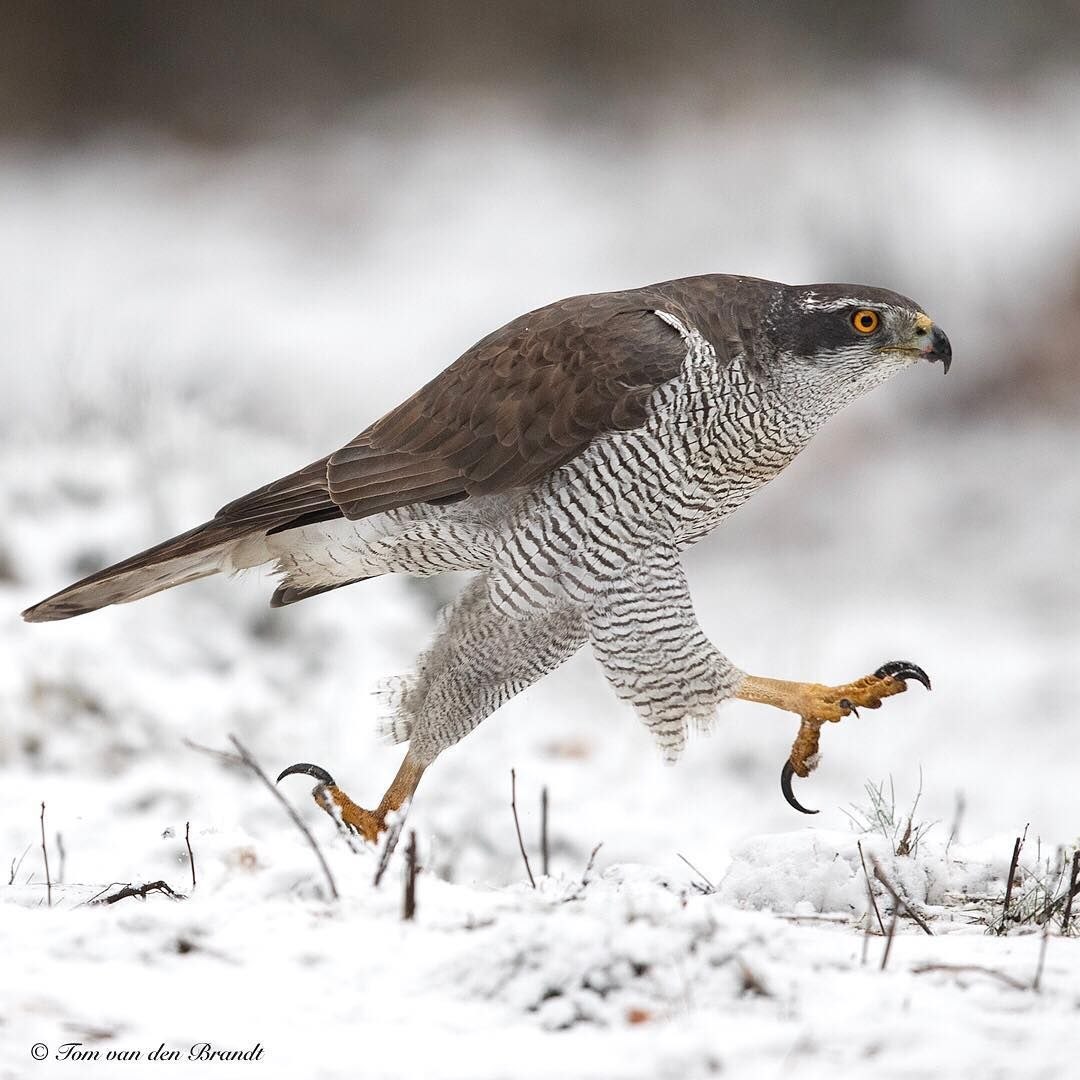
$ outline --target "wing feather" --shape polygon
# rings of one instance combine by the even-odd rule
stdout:
[[[778,286],[770,282],[713,275],[679,280],[635,290],[573,297],[526,314],[484,338],[419,391],[331,455],[224,506],[212,522],[234,534],[265,527],[276,532],[341,515],[356,519],[424,500],[449,501],[531,485],[581,452],[597,435],[642,425],[652,390],[679,374],[687,350],[678,332],[655,312],[671,312],[686,324],[701,327],[723,359],[737,352],[750,352],[763,305]]]
[[[645,403],[655,387],[679,374],[686,350],[677,332],[654,314],[657,307],[670,305],[672,299],[645,290],[571,298],[519,318],[477,344],[429,384],[328,459],[328,491],[348,517],[361,517],[386,507],[386,482],[392,478],[382,458],[404,453],[426,467],[397,474],[401,506],[420,499],[418,484],[440,483],[462,497],[527,486],[580,453],[596,436],[608,431],[639,426],[646,418]]]
[[[646,420],[648,399],[655,388],[679,374],[687,352],[679,333],[656,312],[667,312],[706,335],[722,362],[739,353],[753,363],[763,314],[783,286],[755,279],[709,275],[667,282],[631,291],[573,297],[527,314],[485,337],[422,389],[334,453],[226,505],[207,523],[76,583],[23,614],[32,621],[65,618],[108,604],[120,603],[236,565],[256,565],[264,536],[339,517],[356,519],[419,502],[443,503],[530,485],[573,458],[602,433],[638,427]],[[284,603],[323,590],[318,588],[275,593],[275,602]]]

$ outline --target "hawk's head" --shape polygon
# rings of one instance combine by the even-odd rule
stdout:
[[[868,286],[844,284],[785,286],[777,297],[767,320],[767,331],[779,353],[861,389],[874,385],[902,367],[921,360],[940,361],[946,374],[951,363],[951,347],[947,336],[913,300],[891,291]]]

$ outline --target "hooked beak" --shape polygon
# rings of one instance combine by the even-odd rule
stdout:
[[[944,374],[949,372],[952,360],[952,354],[951,345],[946,334],[924,314],[920,314],[916,322],[914,346],[921,357],[932,362],[942,362]]]

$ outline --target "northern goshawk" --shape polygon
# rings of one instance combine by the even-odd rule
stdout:
[[[914,301],[890,291],[846,283],[793,286],[746,277],[709,274],[623,291],[572,297],[528,313],[484,338],[420,390],[333,454],[227,505],[210,521],[70,586],[23,613],[32,622],[64,619],[214,574],[272,563],[283,577],[270,602],[277,607],[388,572],[427,575],[465,569],[479,572],[443,614],[439,631],[412,674],[398,682],[385,728],[393,740],[410,744],[401,767],[375,811],[360,808],[317,766],[303,764],[284,770],[315,775],[318,804],[371,841],[386,827],[386,814],[403,809],[432,761],[507,701],[588,644],[618,696],[634,708],[670,761],[681,752],[689,725],[709,726],[720,703],[731,697],[768,704],[797,714],[802,722],[781,780],[792,806],[791,776],[806,776],[815,761],[820,726],[906,689],[906,678],[930,683],[918,666],[900,660],[846,685],[828,686],[747,675],[715,648],[698,624],[679,556],[790,462],[827,419],[857,397],[920,359],[951,364],[950,341]]]

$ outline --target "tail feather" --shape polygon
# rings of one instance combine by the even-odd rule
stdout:
[[[326,491],[325,458],[226,505],[211,520],[85,578],[22,612],[23,618],[33,623],[71,618],[112,604],[125,603],[219,572],[248,568],[272,559],[266,543],[267,533],[296,527],[298,523],[342,516]]]
[[[330,470],[337,455],[326,457],[225,505],[210,521],[85,578],[21,613],[29,623],[68,619],[113,604],[129,602],[219,572],[251,567],[279,557],[287,542],[275,541],[278,535],[317,524],[344,517],[357,520],[419,502],[450,502],[467,497],[460,471],[437,458],[418,460],[409,452],[376,450],[363,434],[342,450],[340,467],[335,473],[340,492],[331,493]],[[283,606],[352,582],[298,581],[288,576],[273,596],[272,606]]]
[[[113,604],[125,603],[234,567],[228,554],[250,536],[218,520],[213,520],[82,579],[22,612],[23,619],[29,622],[43,622],[67,619]]]
[[[290,605],[305,599],[348,586],[368,579],[371,575],[365,575],[348,580],[313,586],[298,586],[290,583],[287,579],[275,589],[270,602],[271,608],[278,608]]]

